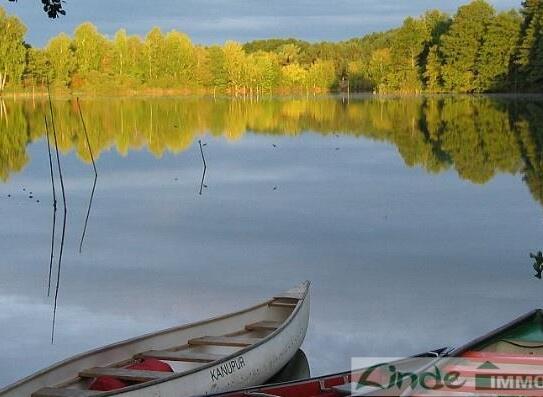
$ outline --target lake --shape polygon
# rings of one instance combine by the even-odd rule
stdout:
[[[49,162],[44,123],[47,101],[0,100],[0,341],[0,387],[69,355],[126,338],[242,308],[307,279],[312,281],[312,310],[309,330],[303,347],[314,375],[349,369],[351,356],[399,356],[462,343],[541,305],[543,284],[535,278],[529,253],[543,248],[543,96],[491,97],[459,96],[394,98],[363,95],[242,100],[202,98],[88,99],[80,101],[99,175],[82,252],[78,253],[94,177],[90,156],[75,101],[53,101],[67,202],[67,220],[54,345],[51,341],[53,298],[47,295],[53,211]],[[62,203],[58,182],[59,208],[56,225],[56,244],[61,243]],[[207,168],[202,182],[203,164],[199,139]],[[55,288],[58,244],[52,281]]]

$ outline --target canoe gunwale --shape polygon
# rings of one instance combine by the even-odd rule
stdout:
[[[42,376],[74,361],[82,359],[114,349],[142,341],[146,339],[155,337],[192,328],[197,326],[201,326],[247,313],[268,306],[276,298],[269,298],[264,301],[240,310],[187,324],[172,327],[154,332],[149,333],[94,349],[70,357],[60,361],[46,368],[36,372],[16,382],[0,389],[0,397],[5,393],[13,391],[40,376]],[[310,284],[309,280],[298,285],[304,288],[303,295],[287,318],[282,322],[281,326],[266,336],[256,343],[234,352],[215,361],[203,364],[193,369],[177,373],[165,378],[146,382],[129,386],[120,390],[110,391],[94,394],[93,397],[106,397],[113,396],[166,382],[202,371],[230,360],[234,357],[241,355],[265,343],[283,331],[294,319],[299,312],[308,295]]]

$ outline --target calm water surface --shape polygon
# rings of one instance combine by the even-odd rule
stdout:
[[[46,103],[4,100],[0,117],[0,386],[77,352],[148,332],[241,308],[306,279],[312,280],[312,308],[310,328],[304,346],[313,375],[349,368],[351,355],[397,356],[463,342],[542,304],[543,284],[533,276],[529,252],[543,248],[543,99],[538,97],[509,98],[469,97],[419,98],[328,97],[324,98],[241,101],[197,99],[89,100],[81,101],[100,173],[82,255],[78,248],[93,179],[92,167],[74,101],[54,102],[68,204],[67,231],[54,346],[50,343],[52,300],[46,294],[52,219],[51,189],[43,121]],[[208,168],[200,196],[202,171],[198,140],[202,140]]]

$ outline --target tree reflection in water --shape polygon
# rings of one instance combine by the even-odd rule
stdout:
[[[535,200],[543,203],[543,97],[486,97],[476,96],[412,97],[382,97],[362,96],[352,97],[348,104],[336,97],[288,98],[253,101],[196,98],[178,99],[98,99],[85,101],[85,114],[90,144],[97,159],[101,152],[113,148],[124,156],[130,151],[145,148],[159,158],[166,152],[178,153],[188,149],[206,134],[223,137],[232,141],[239,140],[249,131],[256,134],[294,136],[309,131],[322,135],[362,137],[394,144],[408,167],[423,167],[429,173],[438,173],[453,168],[462,179],[483,185],[499,173],[521,173]],[[27,149],[28,144],[43,137],[43,114],[46,103],[37,103],[35,108],[28,101],[15,101],[7,104],[4,120],[0,121],[0,180],[7,180],[10,175],[23,169],[29,160]],[[59,138],[59,148],[65,153],[74,150],[82,161],[90,164],[92,160],[80,122],[75,101],[58,101],[54,104]]]

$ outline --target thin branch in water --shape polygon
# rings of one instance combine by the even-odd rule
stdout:
[[[207,166],[203,150],[203,146],[200,139],[198,141],[200,149],[201,156],[203,163],[203,170],[200,187],[199,194],[200,195],[202,195],[203,188],[208,186],[206,186],[204,185]]]
[[[50,296],[51,288],[52,271],[53,267],[55,235],[56,225],[57,200],[56,193],[52,160],[51,147],[50,140],[50,134],[47,120],[47,116],[45,114],[44,118],[46,131],[46,137],[48,152],[49,163],[51,182],[52,186],[53,206],[52,236],[51,240],[50,261],[49,266],[48,285],[47,294],[48,298]]]
[[[80,242],[79,249],[79,253],[83,252],[82,251],[83,244],[86,233],[88,221],[90,214],[94,195],[97,182],[98,176],[97,170],[89,138],[84,120],[79,101],[79,97],[76,100],[81,121],[86,140],[92,163],[94,172],[94,178],[93,185],[89,201],[88,209],[86,215],[84,226]]]
[[[61,187],[63,202],[63,226],[61,238],[61,242],[59,256],[57,274],[57,278],[55,292],[53,314],[53,319],[51,337],[51,343],[54,344],[54,339],[57,308],[61,276],[61,268],[66,228],[67,208],[65,191],[59,153],[57,136],[56,131],[49,85],[48,86],[48,95],[52,130],[53,132],[57,164]]]

